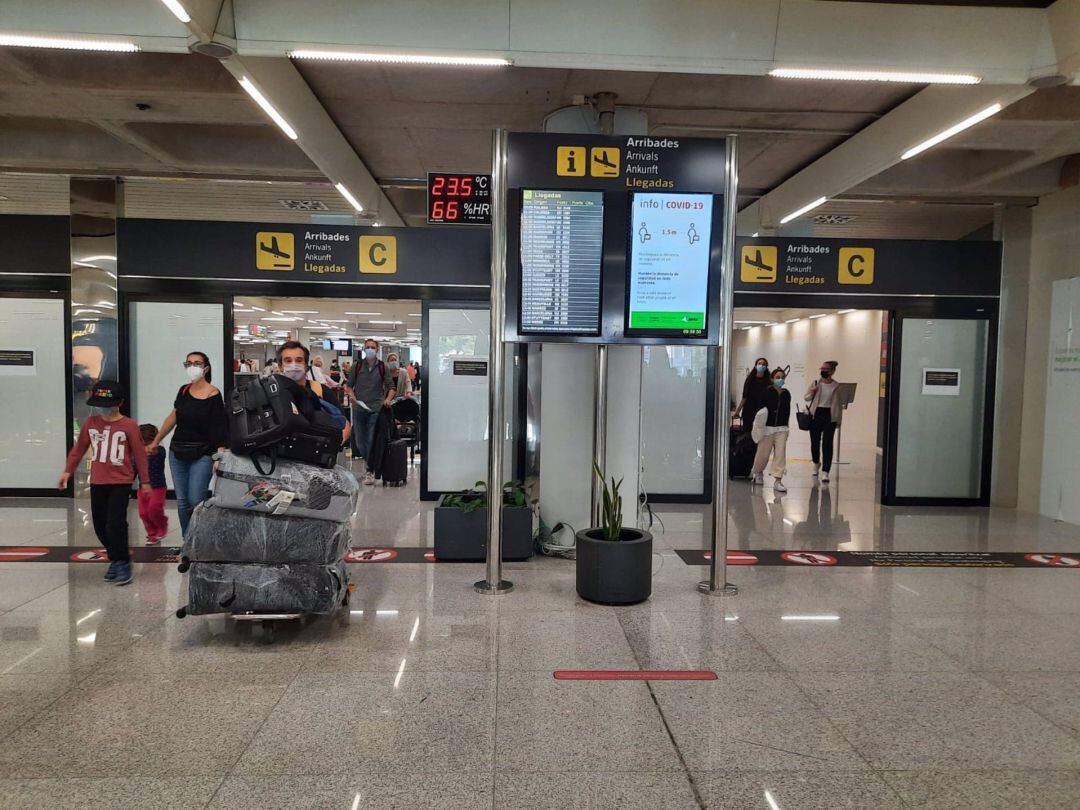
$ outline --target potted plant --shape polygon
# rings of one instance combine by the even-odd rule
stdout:
[[[478,481],[471,489],[443,496],[434,511],[434,551],[437,560],[477,561],[486,559],[488,508],[487,482]],[[525,560],[533,555],[533,536],[532,505],[522,481],[511,481],[503,484],[502,556],[504,560]]]
[[[603,482],[603,504],[601,525],[576,532],[576,586],[578,595],[589,601],[605,604],[621,605],[638,603],[647,599],[651,593],[652,558],[653,538],[648,531],[623,527],[622,498],[619,492],[622,482],[612,478],[608,485],[600,468],[594,464],[594,474]]]

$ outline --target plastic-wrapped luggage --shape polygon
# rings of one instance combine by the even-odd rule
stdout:
[[[232,509],[318,519],[326,521],[348,522],[356,508],[360,486],[353,474],[342,467],[327,469],[279,459],[272,475],[264,475],[258,472],[251,458],[226,452],[220,460],[212,485],[214,505]]]
[[[191,565],[189,576],[189,602],[184,612],[189,615],[254,612],[310,614],[330,614],[346,602],[348,577],[344,564],[340,562],[330,565],[278,565],[196,562]]]
[[[350,545],[350,524],[298,517],[268,515],[223,508],[212,499],[196,507],[181,554],[188,560],[206,562],[329,564],[341,560]]]

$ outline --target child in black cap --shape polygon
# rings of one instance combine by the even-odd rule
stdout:
[[[134,474],[132,463],[137,467],[142,490],[150,491],[147,456],[138,423],[120,413],[120,406],[126,395],[123,386],[117,381],[103,380],[93,385],[88,402],[95,413],[84,422],[77,442],[68,457],[66,466],[57,486],[63,490],[88,449],[91,453],[90,487],[92,520],[97,537],[107,551],[110,564],[104,580],[119,585],[126,585],[133,579],[128,542],[127,510]]]

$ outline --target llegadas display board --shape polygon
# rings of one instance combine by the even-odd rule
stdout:
[[[737,293],[778,294],[806,293],[832,295],[950,296],[995,297],[1000,296],[1001,243],[986,241],[941,241],[791,238],[737,238],[736,243],[736,266],[735,289]]]
[[[724,140],[638,136],[514,133],[508,136],[507,179],[507,275],[505,339],[512,342],[616,343],[664,345],[714,345],[719,342],[721,269],[726,179],[726,144]]]
[[[487,287],[490,282],[490,233],[483,229],[384,228],[313,224],[308,225],[137,219],[121,219],[118,224],[118,271],[121,276],[223,280],[263,280],[273,282],[346,282],[362,284],[438,285]]]
[[[0,273],[11,273],[41,275],[71,275],[71,238],[69,217],[61,216],[0,215]]]

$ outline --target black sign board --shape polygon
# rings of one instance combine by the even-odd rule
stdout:
[[[640,136],[516,133],[508,135],[506,341],[520,342],[620,343],[644,345],[717,344],[719,337],[719,308],[707,303],[719,299],[726,181],[726,144],[725,140]],[[592,205],[592,215],[602,217],[598,280],[592,251],[586,257],[574,223],[542,229],[534,227],[535,194],[563,194],[567,200],[582,192],[602,196],[602,205]],[[640,250],[637,281],[631,298],[630,268],[632,197],[661,209],[666,205],[700,204],[701,217],[679,217],[675,208],[645,226],[649,237]],[[666,239],[686,240],[686,249],[659,252],[654,249]],[[599,326],[594,321],[592,295],[599,289]],[[686,196],[694,194],[711,196],[709,206]],[[706,266],[704,284],[690,283],[702,275],[692,269]],[[559,217],[547,209],[542,214],[552,222]]]
[[[484,360],[453,360],[453,376],[475,376],[482,377],[487,376],[488,370],[488,362]]]
[[[1000,293],[1001,245],[996,242],[786,238],[741,238],[736,240],[736,265],[735,290],[740,293],[769,294],[820,294],[920,296],[939,295],[983,297],[997,297]]]
[[[481,229],[383,228],[313,224],[309,225],[134,219],[118,221],[119,275],[167,278],[256,280],[274,282],[347,282],[363,284],[445,285],[487,287],[490,282],[490,233]]]
[[[429,224],[454,224],[491,225],[491,175],[483,175],[439,173],[429,173],[427,187],[427,220]]]
[[[0,244],[3,248],[0,252],[0,273],[14,273],[38,275],[71,275],[71,236],[68,216],[58,216],[0,215]]]
[[[0,349],[0,366],[29,367],[34,367],[34,350]]]

